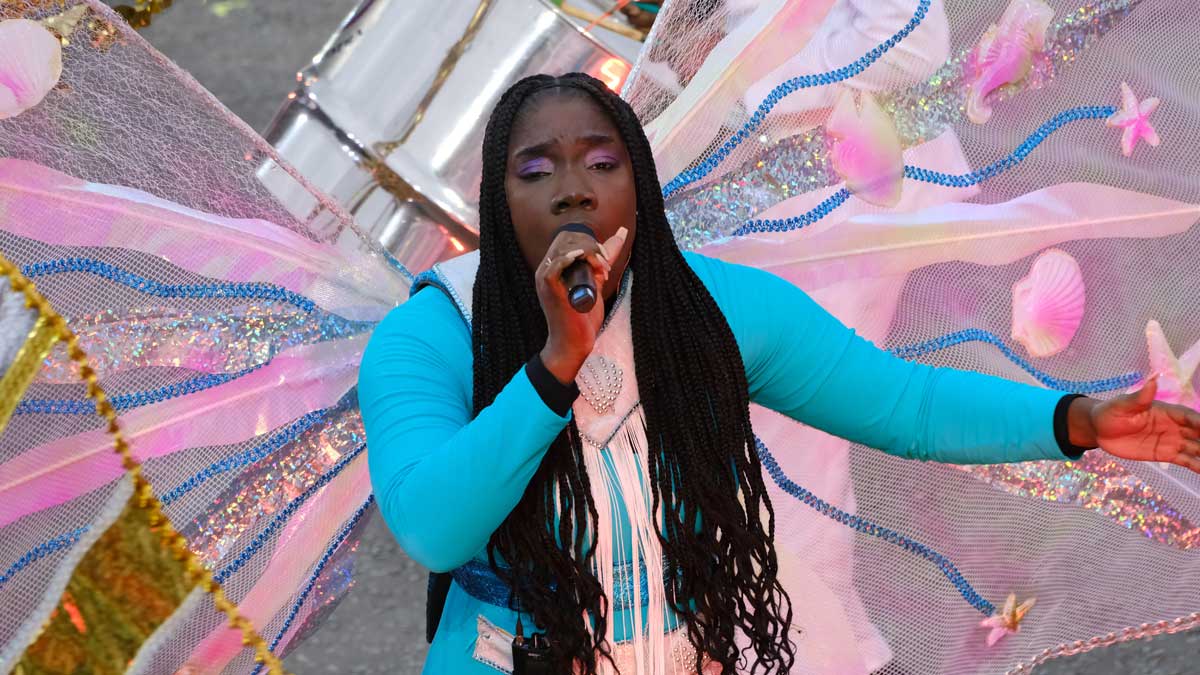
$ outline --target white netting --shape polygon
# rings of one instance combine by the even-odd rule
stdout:
[[[361,353],[372,326],[407,296],[411,276],[357,230],[345,214],[285,165],[266,144],[98,2],[6,2],[0,18],[40,20],[64,37],[62,79],[38,105],[0,122],[0,254],[20,267],[70,324],[118,412],[127,439],[173,523],[278,656],[284,654],[334,606],[348,588],[359,534],[372,509],[363,434],[354,390]],[[129,499],[128,478],[63,346],[53,349],[0,439],[0,572],[0,671],[12,667],[53,609],[76,562]],[[143,646],[132,667],[136,672],[251,672],[254,656],[206,594],[197,591]]]
[[[906,357],[1105,398],[1125,391],[1153,370],[1163,372],[1162,400],[1200,407],[1192,375],[1200,359],[1200,279],[1193,264],[1200,250],[1200,184],[1196,180],[1195,148],[1200,147],[1200,69],[1191,43],[1200,21],[1188,3],[1125,0],[983,3],[948,0],[707,2],[676,0],[665,11],[626,91],[654,145],[672,224],[683,247],[768,269],[798,284],[860,334]],[[780,550],[791,564],[802,636],[803,672],[867,672],[887,666],[914,673],[993,673],[1123,640],[1194,627],[1200,620],[1200,480],[1175,465],[1130,464],[1093,452],[1080,461],[963,468],[903,461],[832,438],[756,408],[755,429],[794,485],[775,485]],[[1139,102],[1157,96],[1162,105],[1148,117],[1162,144],[1152,148],[1144,135],[1126,156],[1122,128],[1105,122],[1124,109],[1122,82]],[[1019,631],[988,648],[980,621],[1010,593],[1038,601]],[[796,498],[799,485],[834,507],[905,536],[895,541],[854,528]],[[1042,272],[1028,297],[1017,291],[1038,261]],[[718,33],[713,39],[692,40],[697,26]],[[967,602],[971,590],[993,605]]]

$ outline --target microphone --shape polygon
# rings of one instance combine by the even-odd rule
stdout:
[[[579,313],[589,313],[597,302],[598,296],[592,268],[585,258],[579,258],[570,264],[562,273],[562,279],[567,291],[567,298],[572,307]],[[565,230],[585,234],[595,239],[594,231],[584,223],[569,223],[559,228],[560,232]]]
[[[567,298],[572,307],[579,313],[589,313],[595,305],[598,296],[595,284],[592,268],[586,259],[580,258],[571,263],[564,271],[562,275],[563,281],[567,289]]]

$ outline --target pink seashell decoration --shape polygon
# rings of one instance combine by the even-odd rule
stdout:
[[[843,179],[851,193],[871,204],[888,207],[894,206],[899,202],[902,190],[904,169],[901,143],[893,122],[870,94],[862,93],[856,102],[854,92],[845,89],[836,102],[826,126],[826,132],[834,141],[830,152],[834,168]]]
[[[1074,336],[1082,319],[1086,300],[1085,287],[1080,268],[1076,260],[1066,252],[1056,249],[1044,251],[1035,261],[1028,275],[1013,285],[1012,293],[1012,337],[1023,345],[1033,357],[1049,357],[1065,349]]]
[[[23,18],[0,21],[0,120],[13,117],[37,105],[58,82],[62,69],[62,49],[58,38],[40,24]]]
[[[1044,50],[1046,32],[1055,12],[1042,0],[1012,0],[998,23],[993,25],[984,33],[967,67],[971,76],[966,103],[967,118],[978,125],[987,122],[992,114],[992,108],[986,97],[1002,86],[1021,81],[1031,71],[1034,55]]]

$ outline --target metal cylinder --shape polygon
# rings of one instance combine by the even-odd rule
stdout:
[[[618,90],[629,70],[629,60],[616,54],[545,0],[366,0],[351,13],[308,67],[298,74],[298,85],[265,134],[286,160],[354,215],[356,222],[415,272],[477,245],[478,219],[477,205],[483,131],[489,113],[503,91],[516,80],[533,73],[590,72]]]

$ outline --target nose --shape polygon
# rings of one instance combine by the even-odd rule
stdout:
[[[561,215],[573,209],[578,209],[588,211],[594,210],[596,202],[594,195],[590,193],[580,192],[572,192],[555,198],[552,208],[553,215]]]
[[[594,211],[597,206],[597,197],[594,191],[582,181],[569,181],[554,198],[551,207],[552,213],[557,216],[572,210]]]

